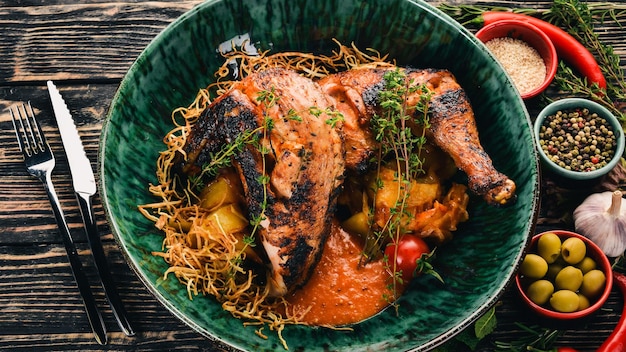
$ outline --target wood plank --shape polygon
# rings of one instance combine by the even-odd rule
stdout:
[[[3,176],[3,180],[0,184],[0,219],[5,225],[5,236],[0,236],[0,244],[15,243],[59,243],[60,239],[48,199],[41,183],[26,172],[13,130],[7,108],[24,101],[30,100],[40,123],[55,155],[56,163],[53,180],[70,228],[77,242],[86,242],[79,209],[72,189],[69,168],[50,103],[47,90],[43,83],[34,86],[6,88],[0,88],[0,130],[0,142],[2,146],[0,162],[0,172]],[[88,157],[91,162],[94,173],[97,169],[98,147],[101,128],[110,102],[117,88],[117,84],[87,84],[72,86],[58,84],[60,89],[74,117]],[[104,213],[98,194],[93,199],[94,209],[100,230],[104,232],[106,224]],[[96,182],[100,181],[96,172]]]
[[[3,4],[0,8],[0,28],[2,28],[2,44],[0,48],[0,81],[11,82],[27,82],[31,81],[76,79],[105,80],[110,79],[119,80],[148,43],[164,28],[181,15],[203,1],[173,2],[115,2],[75,4],[61,2],[51,5],[16,6],[15,4]]]
[[[47,351],[58,348],[66,350],[95,351],[103,348],[95,343],[89,327],[80,298],[62,247],[53,245],[0,246],[0,299],[0,350],[25,351]],[[119,291],[137,333],[137,337],[128,337],[120,332],[106,303],[85,244],[78,247],[94,292],[109,331],[110,342],[108,348],[115,349],[133,345],[140,349],[187,350],[193,346],[208,345],[206,338],[195,332],[174,317],[151,295],[128,268],[114,244],[108,243],[104,248],[109,255],[111,270],[118,284]]]

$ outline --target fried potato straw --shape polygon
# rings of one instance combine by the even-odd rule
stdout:
[[[266,326],[276,332],[284,348],[289,349],[282,335],[283,328],[289,324],[302,324],[301,319],[308,311],[294,315],[285,299],[268,297],[269,290],[266,285],[261,286],[254,281],[255,275],[253,271],[242,266],[247,255],[240,231],[236,232],[226,231],[219,217],[214,214],[214,209],[206,209],[197,205],[200,198],[190,181],[179,177],[172,170],[177,153],[186,157],[183,147],[189,132],[206,107],[212,102],[211,95],[219,96],[228,90],[236,78],[240,79],[251,73],[274,67],[290,68],[309,78],[320,78],[335,72],[352,69],[358,66],[391,67],[396,64],[386,62],[388,56],[382,56],[374,50],[368,49],[366,54],[353,46],[347,47],[335,41],[340,48],[329,56],[292,52],[286,52],[269,55],[267,51],[253,57],[234,47],[232,52],[224,53],[225,62],[216,72],[216,82],[199,91],[193,103],[187,107],[181,107],[174,110],[171,117],[174,127],[162,140],[168,148],[158,156],[156,172],[158,184],[150,184],[149,191],[160,200],[155,203],[140,205],[139,210],[145,217],[154,222],[156,227],[164,232],[163,251],[151,253],[163,258],[170,267],[164,274],[164,280],[172,273],[187,289],[190,301],[199,294],[214,296],[224,309],[237,318],[244,320],[244,325],[257,325],[256,335],[267,338],[261,331]],[[231,70],[236,62],[236,71]]]

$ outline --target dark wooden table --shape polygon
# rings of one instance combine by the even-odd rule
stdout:
[[[126,337],[116,325],[97,280],[69,177],[69,170],[46,90],[45,80],[54,80],[60,88],[75,118],[89,158],[96,167],[100,130],[114,92],[129,67],[145,46],[168,24],[202,1],[163,1],[49,0],[0,1],[0,350],[22,351],[77,350],[83,351],[110,350],[186,350],[217,350],[221,349],[171,315],[144,287],[125,262],[107,225],[99,197],[94,199],[99,228],[114,276],[136,332],[134,337]],[[109,345],[101,346],[96,343],[90,330],[43,187],[37,180],[27,174],[16,142],[7,108],[18,102],[31,100],[58,161],[53,179],[63,207],[109,330]],[[614,289],[605,307],[590,319],[554,327],[565,331],[558,343],[576,347],[583,351],[594,351],[611,332],[621,313],[621,295]],[[478,349],[486,351],[493,349],[493,341],[509,341],[524,335],[515,322],[552,328],[526,312],[513,290],[509,288],[496,308],[498,323],[496,330],[481,342]],[[618,32],[603,34],[606,40],[622,58],[622,68],[626,59],[626,30],[622,28]],[[499,2],[501,6],[550,7],[550,2]],[[538,228],[563,228],[568,224],[544,219]],[[456,0],[452,3],[486,2]],[[532,114],[539,106],[528,106]]]

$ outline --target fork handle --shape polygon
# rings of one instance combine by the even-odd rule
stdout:
[[[127,317],[126,311],[120,298],[110,271],[108,265],[107,260],[98,231],[91,201],[91,194],[76,192],[76,197],[78,201],[92,254],[102,283],[103,288],[117,322],[122,331],[128,336],[132,336],[135,334]]]
[[[95,300],[92,294],[88,278],[82,269],[82,265],[75,245],[72,238],[67,224],[57,195],[51,181],[50,172],[42,181],[51,203],[54,215],[63,240],[73,275],[79,289],[86,311],[88,319],[97,342],[102,345],[107,344],[107,335],[105,323],[99,311]]]

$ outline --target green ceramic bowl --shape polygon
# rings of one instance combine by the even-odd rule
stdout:
[[[257,49],[327,53],[337,48],[333,38],[345,44],[353,43],[359,48],[374,48],[389,55],[401,65],[426,68],[446,68],[452,71],[466,90],[473,105],[482,142],[497,168],[513,179],[519,188],[517,202],[509,207],[499,208],[486,205],[481,199],[472,197],[469,206],[470,220],[459,228],[453,241],[440,250],[435,264],[446,284],[427,277],[415,280],[413,286],[400,300],[399,316],[389,309],[366,321],[355,325],[353,331],[339,331],[301,326],[288,326],[283,333],[291,350],[302,351],[428,350],[442,344],[469,326],[492,306],[511,282],[534,227],[538,209],[538,164],[530,120],[521,98],[501,68],[478,40],[455,21],[423,2],[414,0],[330,0],[314,1],[292,0],[218,0],[204,3],[182,16],[154,39],[131,67],[114,97],[102,132],[100,150],[100,194],[114,235],[129,264],[157,299],[176,316],[206,337],[243,350],[260,351],[282,350],[278,337],[266,328],[267,340],[259,338],[252,327],[246,327],[227,313],[210,297],[197,297],[190,302],[185,288],[172,276],[166,280],[161,277],[168,265],[150,253],[161,250],[162,234],[137,211],[137,204],[155,202],[146,188],[155,181],[155,159],[163,148],[162,137],[172,127],[170,115],[173,108],[190,105],[199,88],[207,86],[214,78],[212,73],[223,61],[216,51],[221,43],[247,36]]]

